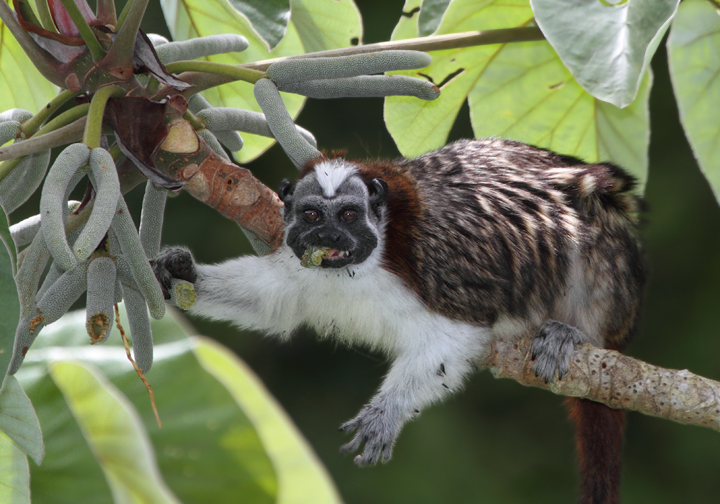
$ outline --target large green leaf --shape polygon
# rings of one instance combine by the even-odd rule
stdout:
[[[574,0],[530,0],[537,24],[581,87],[595,97],[621,107],[626,107],[634,101],[644,73],[681,0],[639,0],[612,2],[596,0],[581,2]]]
[[[111,490],[114,502],[131,504],[154,503],[180,503],[163,482],[156,465],[152,448],[139,417],[122,393],[105,378],[100,371],[86,364],[67,362],[60,362],[50,365],[50,374],[63,395],[93,453],[100,463]]]
[[[228,0],[231,6],[244,15],[249,21],[257,33],[267,44],[270,49],[274,48],[282,39],[286,31],[290,17],[290,4],[289,0]]]
[[[44,447],[39,422],[33,406],[17,380],[12,376],[8,376],[3,390],[0,396],[0,430],[8,436],[27,454],[39,465],[44,457]]]
[[[105,375],[122,401],[130,401],[126,408],[137,412],[142,420],[143,435],[149,436],[162,477],[172,491],[184,504],[235,503],[241,495],[242,502],[261,503],[339,502],[331,482],[305,443],[254,376],[239,360],[219,345],[187,337],[193,331],[172,311],[162,321],[154,321],[155,363],[147,377],[152,385],[163,426],[158,428],[144,387],[130,366],[115,329],[107,343],[90,347],[84,329],[84,313],[74,311],[41,332],[18,375],[36,406],[46,437],[47,455],[42,467],[33,470],[33,496],[46,496],[54,484],[61,484],[68,503],[84,489],[74,490],[73,480],[81,487],[88,481],[82,468],[89,467],[97,479],[99,468],[75,422],[66,422],[71,416],[63,396],[45,372],[50,365],[55,379],[58,362],[92,363],[97,381],[102,384]],[[94,481],[99,498],[91,502],[112,502],[103,477],[99,476],[102,489]],[[68,446],[77,444],[77,452],[67,455]],[[129,326],[123,310],[120,318],[125,328]],[[66,447],[61,453],[54,451],[61,443]],[[55,502],[41,499],[36,502]]]
[[[680,114],[680,119],[695,155],[719,202],[720,200],[720,122],[718,118],[720,111],[720,11],[707,0],[688,0],[682,3],[674,20],[667,44],[669,60],[670,74]]]
[[[0,20],[0,112],[13,108],[23,108],[34,112],[37,111],[56,95],[58,88],[49,82],[39,73],[5,25]]]
[[[7,435],[0,431],[0,501],[4,504],[30,504],[30,493],[29,482],[30,476],[27,457]]]
[[[239,64],[309,52],[351,46],[353,39],[360,42],[362,35],[362,27],[359,14],[353,0],[326,1],[322,0],[296,0],[292,2],[291,19],[283,39],[270,51],[260,37],[254,32],[250,23],[225,0],[160,0],[170,32],[175,40],[186,40],[195,37],[226,33],[234,33],[246,36],[251,46],[243,52],[209,57],[208,60],[230,64]],[[204,95],[212,105],[261,111],[254,98],[252,84],[236,82],[205,91]],[[243,137],[245,144],[242,150],[235,154],[239,162],[247,162],[257,157],[274,143],[272,139],[244,133]],[[304,97],[283,93],[283,99],[291,115],[296,118],[304,103]]]
[[[278,493],[277,504],[324,504],[340,502],[340,499],[327,473],[291,421],[250,369],[231,352],[211,339],[197,339],[195,347],[195,354],[204,368],[226,387],[253,423],[269,455],[273,459],[278,478]]]
[[[0,206],[0,245],[0,306],[2,306],[2,316],[0,316],[0,392],[13,354],[13,349],[15,332],[19,319],[20,306],[14,276],[17,259],[17,254],[15,245],[10,235],[8,218],[4,211]]]
[[[631,106],[621,109],[594,98],[581,88],[546,41],[500,44],[432,52],[433,65],[419,71],[401,73],[418,76],[418,72],[428,76],[441,86],[441,97],[435,101],[427,102],[408,97],[387,97],[385,103],[385,119],[387,127],[403,154],[412,157],[443,146],[464,100],[469,100],[472,126],[476,137],[499,136],[529,143],[568,155],[576,156],[588,162],[613,161],[625,167],[644,183],[647,176],[649,129],[648,99],[651,80],[649,75],[644,78],[637,98]],[[502,0],[487,0],[483,2],[468,0],[454,0],[446,10],[437,34],[527,26],[533,22],[533,14],[528,1]],[[393,40],[418,36],[415,20],[402,17],[393,34]],[[404,8],[406,13],[419,4],[419,0],[408,0]]]

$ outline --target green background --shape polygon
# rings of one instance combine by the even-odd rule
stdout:
[[[349,348],[302,333],[285,345],[256,333],[243,333],[227,324],[190,319],[198,331],[233,348],[250,365],[291,416],[329,470],[346,503],[435,503],[442,502],[537,503],[574,502],[577,483],[572,427],[564,415],[563,399],[547,392],[525,388],[512,381],[494,380],[487,372],[472,376],[465,389],[444,403],[430,408],[403,429],[390,464],[371,468],[355,469],[351,458],[338,455],[338,447],[348,440],[336,427],[354,416],[379,385],[388,365],[383,356]],[[663,42],[652,63],[655,81],[651,94],[650,171],[645,195],[649,206],[642,229],[650,271],[646,294],[642,328],[628,354],[659,366],[688,370],[720,381],[720,232],[720,210],[699,170],[681,128],[667,70],[667,59]],[[715,502],[717,497],[720,462],[720,435],[716,432],[629,413],[621,500],[626,503]],[[309,100],[296,122],[314,133],[321,149],[347,149],[350,158],[395,157],[399,155],[382,121],[382,99],[325,100]],[[168,201],[163,243],[188,245],[200,262],[216,262],[251,251],[238,227],[186,194]],[[402,8],[402,0],[359,0],[367,43],[388,40]],[[259,178],[275,189],[283,178],[294,178],[295,168],[276,145],[249,166]],[[167,33],[158,2],[152,2],[144,27],[149,32]],[[466,105],[452,130],[450,140],[473,136]],[[39,193],[12,220],[37,213]],[[128,204],[138,213],[142,191],[129,195]]]

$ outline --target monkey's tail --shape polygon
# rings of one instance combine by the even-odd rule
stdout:
[[[566,403],[570,418],[576,425],[576,439],[581,478],[579,504],[617,504],[619,500],[619,488],[625,414],[623,410],[617,410],[587,399],[567,398]]]

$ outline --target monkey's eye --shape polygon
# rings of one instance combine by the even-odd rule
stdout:
[[[317,220],[318,219],[320,215],[318,211],[311,209],[307,209],[309,210],[305,210],[303,214],[305,219],[309,222],[313,222]]]
[[[348,222],[353,221],[356,217],[357,214],[355,210],[347,209],[341,212],[341,219],[346,222]]]

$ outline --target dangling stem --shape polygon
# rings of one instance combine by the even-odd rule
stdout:
[[[103,116],[105,107],[109,98],[124,96],[126,91],[121,88],[116,86],[103,86],[95,94],[92,99],[88,113],[88,119],[85,126],[85,130],[83,138],[83,143],[88,147],[92,149],[99,147],[101,142]]]
[[[234,80],[240,80],[254,84],[259,80],[265,77],[266,72],[242,68],[236,66],[212,62],[191,60],[192,61],[180,61],[168,64],[166,67],[170,73],[177,73],[189,71],[201,72],[213,74],[232,78]]]
[[[25,135],[27,137],[34,135],[45,121],[63,105],[72,98],[80,94],[69,90],[65,90],[61,92],[54,98],[33,117],[22,124],[22,131]]]
[[[99,62],[104,58],[106,54],[95,36],[93,31],[74,0],[60,0],[74,23],[78,29],[90,52],[94,61]]]

